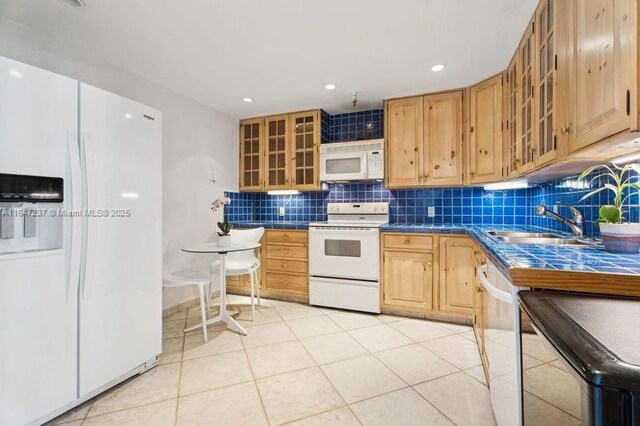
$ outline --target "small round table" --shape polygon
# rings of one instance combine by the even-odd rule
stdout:
[[[215,243],[203,243],[193,244],[182,248],[183,251],[191,253],[202,253],[211,254],[215,253],[219,254],[220,264],[219,272],[220,276],[220,313],[218,316],[211,318],[206,321],[207,325],[223,321],[232,329],[244,335],[248,335],[246,331],[226,310],[226,257],[227,253],[254,250],[262,245],[257,243],[232,244],[225,247],[220,247]],[[184,330],[189,331],[202,327],[202,323]],[[213,282],[213,273],[210,281]]]

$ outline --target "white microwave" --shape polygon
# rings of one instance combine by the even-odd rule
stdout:
[[[384,177],[384,139],[376,139],[374,140],[367,140],[350,142],[328,143],[320,145],[320,180],[326,182],[337,182],[360,181],[376,180],[381,181]]]

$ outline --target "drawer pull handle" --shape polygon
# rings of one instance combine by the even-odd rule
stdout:
[[[410,243],[410,239],[405,239],[405,243],[408,244]]]
[[[283,240],[284,238],[285,240],[289,238],[290,237],[286,234],[284,234],[283,236]]]
[[[287,268],[289,266],[286,264],[282,264],[283,269],[284,268]]]

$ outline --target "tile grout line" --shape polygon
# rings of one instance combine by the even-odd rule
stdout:
[[[325,378],[331,387],[344,403],[344,406],[348,407],[349,405],[330,379],[301,341],[296,337],[297,341],[315,365],[315,368],[317,368]],[[304,417],[305,418],[314,416],[338,409],[337,408],[333,408],[333,409],[325,411],[321,413],[317,413],[310,416]],[[285,319],[284,321],[286,325],[295,336],[295,334]],[[302,419],[292,420],[295,421]],[[320,312],[324,314],[321,310]],[[357,420],[361,423],[359,419]],[[357,416],[353,415],[357,418]]]
[[[262,395],[258,386],[257,381],[254,370],[247,352],[247,349],[244,340],[241,335],[240,339],[247,362],[253,378],[252,382],[255,388],[259,398],[263,413],[269,425],[273,424],[272,423],[268,415],[264,401]],[[280,319],[284,322],[284,320],[279,312],[274,306],[274,310]]]

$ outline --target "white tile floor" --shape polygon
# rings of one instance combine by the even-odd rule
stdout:
[[[263,424],[330,425],[495,425],[478,351],[470,327],[382,315],[377,316],[318,308],[292,303],[264,300],[254,322],[250,321],[249,298],[230,296],[235,309],[240,311],[239,320],[248,329],[248,335],[242,337],[218,325],[209,327],[209,343],[203,344],[201,330],[183,334],[185,326],[198,323],[199,311],[197,306],[164,319],[163,352],[158,367],[123,384],[55,421],[68,424],[169,425],[259,425]]]

